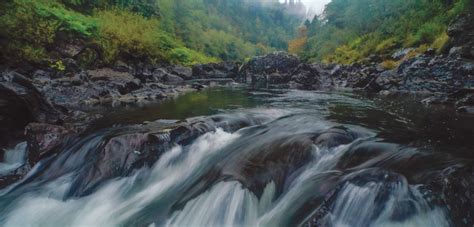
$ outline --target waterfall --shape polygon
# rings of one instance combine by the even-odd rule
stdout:
[[[212,189],[201,195],[197,198],[187,203],[185,207],[182,211],[175,212],[165,225],[170,226],[256,226],[258,215],[266,211],[271,204],[275,191],[275,183],[269,183],[265,189],[260,201],[251,191],[243,188],[240,183],[233,181],[231,182],[222,182],[215,185]]]
[[[198,138],[188,147],[177,146],[168,151],[152,168],[147,174],[142,174],[145,170],[140,171],[132,176],[110,181],[92,195],[75,199],[63,199],[67,191],[71,186],[71,175],[67,175],[47,184],[39,191],[32,191],[21,196],[9,210],[8,215],[0,217],[0,224],[6,226],[117,226],[132,223],[142,209],[151,209],[155,206],[162,208],[169,207],[191,184],[193,179],[199,178],[211,165],[210,160],[220,152],[222,148],[239,137],[237,133],[231,134],[219,129],[214,132],[210,132]],[[141,179],[142,175],[149,176],[144,183]],[[159,215],[151,212],[150,216]],[[146,220],[154,217],[145,217]]]
[[[333,226],[405,226],[423,226],[440,227],[449,226],[448,219],[444,211],[440,207],[431,208],[416,187],[408,185],[407,181],[399,181],[388,184],[370,182],[363,185],[355,185],[351,183],[346,183],[338,196],[332,211],[326,218],[329,224]],[[382,203],[382,195],[386,194],[388,189],[390,192]]]
[[[27,144],[26,142],[22,142],[18,144],[12,149],[6,149],[4,152],[3,162],[0,162],[0,176],[3,175],[7,174],[11,171],[16,169],[23,165],[25,163],[26,155],[26,148]]]

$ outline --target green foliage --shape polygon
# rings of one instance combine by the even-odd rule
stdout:
[[[287,49],[287,44],[289,40],[293,38],[296,26],[301,22],[298,19],[286,14],[284,8],[279,4],[275,4],[263,6],[260,1],[234,0],[157,0],[162,16],[160,27],[164,30],[176,36],[189,48],[223,60],[242,60],[249,56],[266,53],[275,49]]]
[[[178,47],[180,48],[175,48],[171,50],[170,57],[172,63],[181,63],[181,64],[190,66],[199,63],[217,62],[218,60],[215,58],[208,57],[198,52],[185,47]]]
[[[332,0],[326,7],[323,15],[314,18],[311,23],[307,23],[309,35],[305,53],[300,54],[307,59],[315,61],[321,60],[342,63],[350,63],[361,61],[372,53],[389,54],[402,47],[421,47],[431,46],[439,51],[447,42],[448,38],[445,32],[450,21],[456,16],[472,7],[472,0],[455,0],[451,1],[441,0]]]
[[[51,21],[55,21],[60,25],[59,29],[70,32],[74,32],[80,35],[85,36],[90,36],[94,33],[97,28],[96,22],[94,19],[79,13],[69,10],[65,9],[63,5],[51,3],[49,4],[35,2],[37,3],[33,3],[35,6],[35,10],[39,17],[47,19]]]
[[[117,60],[135,60],[153,62],[173,62],[187,65],[220,60],[242,60],[250,56],[263,54],[272,51],[276,48],[286,49],[287,42],[292,38],[293,31],[298,23],[297,19],[286,14],[280,4],[272,4],[264,7],[262,3],[243,0],[5,0],[0,3],[0,7],[7,10],[0,11],[0,45],[3,50],[0,56],[5,61],[18,63],[25,60],[32,63],[38,63],[52,67],[57,65],[48,63],[57,59],[60,54],[56,52],[56,44],[78,39],[84,44],[94,46],[93,51],[89,50],[78,57],[81,65],[91,65],[93,60],[106,64],[112,64]]]
[[[60,26],[60,22],[39,16],[36,10],[37,4],[32,4],[32,1],[20,0],[16,0],[9,2],[4,2],[0,3],[0,8],[9,9],[4,11],[0,16],[0,37],[2,40],[3,45],[2,52],[3,58],[7,59],[12,58],[12,60],[20,62],[23,59],[28,61],[37,62],[41,61],[46,54],[45,48],[53,43],[56,36],[56,32]]]

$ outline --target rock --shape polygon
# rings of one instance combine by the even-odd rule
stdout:
[[[121,62],[120,60],[116,62],[114,66],[114,70],[120,72],[124,72],[126,73],[131,71],[132,69],[133,68],[122,61]]]
[[[37,122],[55,124],[61,124],[65,115],[55,108],[53,104],[38,91],[29,79],[13,71],[2,72],[0,79],[0,125],[2,125],[0,132],[0,145],[8,142],[21,135],[21,133],[26,125],[31,122]]]
[[[184,84],[184,79],[176,75],[170,74],[168,74],[163,77],[163,83],[171,85],[180,85]]]
[[[213,117],[203,118],[197,118],[189,119],[184,122],[162,125],[158,122],[142,125],[130,126],[110,131],[92,146],[93,152],[86,150],[77,150],[74,148],[63,153],[58,159],[60,165],[63,157],[67,161],[68,158],[72,158],[68,152],[84,152],[81,157],[90,160],[86,166],[74,167],[77,163],[83,163],[84,159],[80,161],[76,160],[67,163],[72,166],[52,165],[47,171],[43,173],[47,178],[50,172],[62,172],[69,168],[80,168],[78,174],[74,176],[73,183],[77,187],[72,187],[68,193],[69,196],[84,196],[93,192],[97,186],[115,177],[128,175],[134,173],[132,172],[145,166],[151,167],[160,157],[163,153],[178,145],[186,146],[191,143],[198,137],[208,132],[214,131],[218,128],[222,128],[227,131],[233,132],[241,128],[251,125],[255,120],[248,116],[244,116],[236,119],[218,115]]]
[[[91,81],[129,81],[134,80],[134,78],[130,73],[126,72],[117,71],[110,68],[100,68],[102,69],[88,70],[87,73]]]
[[[320,84],[321,84],[319,80],[319,71],[316,69],[307,64],[301,64],[292,74],[291,80],[292,84],[292,88],[306,90],[313,90],[319,88]]]
[[[172,74],[176,75],[180,77],[184,80],[188,80],[192,79],[193,75],[193,72],[191,68],[179,65],[172,65],[168,67],[169,72]]]
[[[435,201],[439,203],[439,205],[446,207],[453,222],[454,226],[474,226],[474,187],[472,186],[474,183],[474,167],[471,162],[471,165],[466,165],[446,168],[441,171],[435,176],[431,180],[427,185],[428,190],[439,196],[437,196]]]
[[[472,76],[462,67],[465,65],[472,64],[467,61],[460,59],[447,58],[438,56],[434,57],[423,55],[403,62],[399,67],[396,72],[398,75],[392,78],[399,78],[396,89],[401,91],[416,92],[439,92],[450,93],[462,88],[467,84],[472,83]]]
[[[289,77],[286,80],[290,81],[291,77],[291,73],[296,69],[301,62],[299,58],[295,55],[291,55],[285,52],[277,52],[267,55],[253,58],[243,65],[239,71],[239,74],[237,80],[240,82],[245,82],[255,84],[254,80],[258,80],[260,75],[270,75],[275,73],[283,77]]]
[[[432,48],[428,48],[424,53],[424,55],[433,56],[436,54],[436,50]]]
[[[235,63],[231,62],[222,62],[218,63],[200,64],[193,66],[192,71],[192,77],[195,79],[205,79],[226,78],[236,78],[238,73],[239,67],[239,65]]]
[[[439,104],[443,105],[450,104],[454,101],[446,95],[435,95],[422,100],[421,102],[426,105],[434,105]]]
[[[57,42],[55,46],[55,50],[64,57],[67,58],[73,58],[77,56],[85,47],[85,46],[81,40],[74,40],[71,42],[72,41],[63,42],[65,41]]]
[[[471,13],[459,15],[449,26],[447,32],[450,37],[450,43],[452,47],[450,51],[450,55],[453,55],[466,58],[474,59],[474,24],[471,22],[474,21],[474,15],[471,11]]]
[[[192,86],[192,88],[198,90],[199,91],[205,88],[207,86],[197,83],[193,83]]]
[[[456,108],[457,112],[463,113],[474,114],[474,106],[461,106]]]
[[[73,131],[62,126],[42,123],[31,123],[26,126],[25,133],[27,138],[28,148],[28,163],[32,166],[36,164],[40,160],[45,157],[57,152],[62,151],[55,149],[60,146],[65,139],[68,134],[72,134]]]
[[[163,82],[165,79],[166,75],[170,74],[169,73],[166,69],[162,68],[155,68],[152,73],[152,77],[150,81],[157,82]]]
[[[398,50],[391,55],[392,59],[395,60],[399,60],[403,58],[409,53],[415,49],[411,48],[404,48],[406,49],[402,49]]]
[[[62,61],[65,67],[64,73],[67,75],[76,74],[74,73],[79,73],[81,71],[81,67],[78,65],[77,61],[71,58],[65,58],[67,59],[63,59]]]

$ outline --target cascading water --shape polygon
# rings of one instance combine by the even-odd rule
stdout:
[[[458,219],[456,207],[448,206],[450,193],[433,180],[439,175],[443,181],[449,181],[446,170],[469,165],[469,159],[438,158],[434,153],[383,140],[379,136],[383,128],[373,128],[366,122],[354,126],[352,116],[348,117],[351,123],[335,121],[329,108],[315,111],[310,103],[324,103],[332,100],[344,105],[359,103],[353,111],[368,115],[363,109],[374,111],[372,104],[338,95],[296,92],[282,95],[254,108],[240,108],[221,115],[192,120],[187,123],[169,123],[173,127],[144,126],[97,131],[70,144],[58,155],[41,161],[20,181],[0,191],[0,225],[5,226],[291,226],[298,225],[321,226],[447,226],[463,223],[467,226],[472,222],[466,213],[464,219]],[[6,151],[2,161],[8,165],[23,165],[26,154]],[[123,155],[125,159],[110,160],[109,156],[100,154],[110,152],[112,146],[116,155]],[[26,143],[21,143],[14,150],[25,150]],[[78,184],[87,189],[77,192]],[[153,158],[149,165],[141,160]],[[280,105],[287,105],[284,111],[279,111]],[[392,120],[399,122],[401,116]],[[385,127],[392,123],[384,123]]]
[[[4,175],[18,168],[24,164],[25,162],[26,148],[27,144],[26,142],[22,142],[18,144],[12,149],[7,149],[4,153],[3,162],[0,162],[0,175]]]

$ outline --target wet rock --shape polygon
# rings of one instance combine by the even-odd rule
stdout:
[[[280,75],[285,77],[289,77],[288,82],[291,78],[291,74],[301,62],[297,56],[289,54],[285,52],[277,52],[267,55],[253,58],[243,65],[239,71],[238,82],[245,82],[253,84],[255,79],[258,79],[257,75],[270,75],[276,73]]]
[[[306,64],[302,64],[292,73],[291,82],[293,83],[291,87],[293,88],[305,90],[313,90],[319,88],[320,84],[321,84],[319,80],[319,71],[315,68],[314,68],[310,65]]]
[[[52,103],[37,90],[30,80],[15,72],[11,71],[9,72],[3,72],[0,77],[0,123],[2,126],[0,130],[0,144],[5,143],[20,135],[26,125],[31,122],[39,122],[57,124],[62,123],[62,118],[64,115],[54,107]]]
[[[163,83],[171,85],[182,85],[184,83],[184,79],[176,75],[170,74],[166,74],[162,79]]]
[[[192,86],[192,88],[198,90],[199,91],[205,88],[206,86],[199,83],[193,83]]]
[[[455,226],[474,226],[474,186],[474,168],[473,163],[462,166],[449,167],[439,172],[439,173],[436,177],[432,177],[430,183],[428,183],[426,187],[429,192],[438,195],[434,200],[441,206],[446,207]]]
[[[32,166],[36,164],[41,159],[60,151],[56,149],[64,142],[67,135],[73,133],[73,130],[67,129],[63,126],[47,124],[43,123],[31,123],[26,126],[25,133],[27,138],[28,148],[28,163]]]
[[[422,100],[421,102],[426,105],[439,105],[437,104],[446,105],[451,104],[453,103],[453,99],[452,99],[447,95],[435,95]]]
[[[173,66],[169,66],[168,69],[170,73],[176,75],[180,77],[184,80],[188,80],[192,79],[193,75],[193,72],[191,68],[179,65],[171,65]]]
[[[398,196],[403,197],[406,201],[396,201],[398,206],[393,209],[390,218],[399,221],[405,220],[416,214],[417,210],[413,203],[417,198],[410,192],[407,181],[402,175],[382,169],[375,168],[355,172],[347,175],[340,179],[337,185],[333,186],[332,190],[327,191],[326,195],[316,198],[321,201],[312,206],[316,208],[306,220],[296,224],[307,226],[331,226],[338,223],[333,223],[332,215],[343,219],[344,224],[359,226],[369,225],[382,215],[386,205],[392,198],[391,194],[394,193]],[[348,201],[353,198],[348,198],[344,201],[339,200],[344,194],[352,190],[357,190],[358,187],[368,190],[373,190],[373,193],[377,193],[377,197],[364,209],[371,209],[369,213],[365,215],[363,219],[355,217],[341,216],[350,212],[361,213],[350,209],[357,209],[357,207],[347,207],[354,203],[357,205],[364,205],[362,201]],[[362,193],[360,196],[368,196]],[[404,193],[402,196],[398,193]],[[364,199],[370,199],[369,197]]]
[[[117,61],[114,66],[114,70],[120,72],[124,72],[126,73],[131,71],[132,69],[133,68],[122,61]]]
[[[192,77],[195,79],[202,79],[223,78],[236,78],[238,73],[239,67],[239,65],[235,63],[231,62],[223,62],[219,63],[199,64],[192,67]]]

